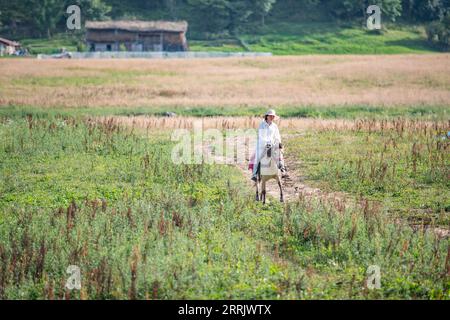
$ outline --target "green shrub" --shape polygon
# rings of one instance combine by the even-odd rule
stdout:
[[[436,43],[445,50],[450,50],[450,15],[448,15],[440,21],[435,21],[429,24],[426,29],[427,37],[429,42]]]

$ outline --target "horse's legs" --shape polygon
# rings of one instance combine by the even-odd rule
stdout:
[[[261,191],[261,195],[263,202],[264,205],[266,201],[266,181],[263,177],[262,182]]]
[[[280,202],[284,202],[283,193],[283,191],[280,178],[279,177],[278,175],[277,178],[278,185],[280,189]]]

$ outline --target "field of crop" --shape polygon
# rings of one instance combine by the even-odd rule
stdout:
[[[450,55],[276,57],[259,59],[55,61],[0,59],[0,145],[0,299],[387,299],[450,299],[450,138]],[[170,157],[177,142],[170,138],[175,129],[192,129],[194,121],[201,121],[203,127],[222,130],[256,128],[267,106],[274,106],[283,116],[278,122],[285,145],[285,154],[290,180],[284,180],[288,201],[279,203],[275,191],[265,205],[255,200],[246,165],[175,164]],[[68,290],[66,269],[73,264],[81,269],[81,290]],[[367,285],[369,266],[379,266],[382,285],[376,290]],[[169,118],[154,116],[169,110],[183,116]]]
[[[256,58],[145,60],[80,60],[66,61],[23,59],[0,59],[0,67],[3,71],[0,75],[0,106],[9,108],[8,112],[13,112],[15,108],[56,109],[66,108],[69,112],[107,114],[160,114],[165,111],[172,111],[184,115],[258,115],[268,106],[276,107],[279,113],[284,116],[317,117],[335,118],[340,117],[383,116],[436,116],[440,118],[447,116],[450,105],[450,54],[433,55],[362,56],[301,56]]]

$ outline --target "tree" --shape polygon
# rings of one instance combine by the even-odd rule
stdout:
[[[187,3],[190,8],[191,15],[190,22],[195,25],[196,25],[198,30],[206,30],[212,33],[219,32],[224,30],[228,24],[229,18],[229,13],[227,9],[227,0],[187,0]]]
[[[372,0],[370,4],[372,4],[379,5],[383,14],[388,17],[391,21],[395,21],[397,18],[401,16],[402,12],[402,5],[401,0]]]
[[[172,19],[176,19],[176,0],[164,0],[165,4],[165,6],[168,10],[169,14]]]
[[[229,22],[227,28],[231,34],[235,34],[242,25],[246,22],[253,12],[252,7],[250,2],[243,0],[231,0],[227,2],[226,6],[229,14]]]
[[[402,5],[401,0],[372,0],[368,1],[352,0],[325,0],[324,3],[329,7],[331,12],[333,12],[333,16],[343,19],[347,19],[359,17],[364,18],[366,15],[366,10],[369,5],[378,5],[383,13],[383,18],[387,18],[392,21],[395,21],[397,17],[401,16],[402,10]]]
[[[440,20],[434,21],[429,24],[426,29],[428,40],[431,42],[437,42],[443,50],[450,50],[450,11]]]
[[[64,2],[56,0],[29,0],[29,5],[27,6],[30,10],[30,14],[34,19],[34,24],[36,25],[37,29],[41,36],[45,35],[50,38],[58,23],[62,18],[64,16],[65,12]]]
[[[107,5],[103,0],[66,0],[66,9],[70,5],[74,4],[79,6],[81,10],[82,14],[82,18],[86,20],[103,20],[107,18],[111,10],[111,6]]]
[[[19,30],[23,26],[30,30],[34,29],[33,28],[33,22],[31,18],[29,13],[28,8],[29,1],[22,2],[16,1],[4,0],[0,0],[0,21],[6,31],[6,33],[10,33],[12,35],[16,35]]]
[[[276,2],[276,0],[253,0],[253,3],[254,11],[261,16],[261,23],[263,27],[265,24],[265,19],[266,15],[270,12],[273,6]]]
[[[425,22],[442,19],[450,9],[450,0],[403,0],[403,10],[407,18],[412,21],[419,22]]]
[[[214,31],[225,30],[232,34],[234,34],[248,21],[250,16],[254,14],[259,14],[264,22],[264,18],[271,9],[276,0],[253,0],[249,1],[245,0],[187,0],[188,4],[196,11],[199,13],[199,17],[203,22],[202,30]]]
[[[66,9],[70,5],[78,5],[81,10],[82,19],[101,19],[105,18],[110,9],[102,0],[67,0],[63,1],[59,0],[25,0],[21,2],[8,0],[0,0],[1,15],[0,16],[0,22],[7,27],[10,33],[15,34],[18,29],[26,29],[29,35],[35,35],[51,37],[53,33],[64,30],[65,26]]]

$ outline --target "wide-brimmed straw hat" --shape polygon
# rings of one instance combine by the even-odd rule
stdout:
[[[264,118],[266,116],[272,115],[270,116],[275,116],[275,118],[277,118],[280,116],[277,116],[275,111],[274,109],[270,109],[264,114]]]

